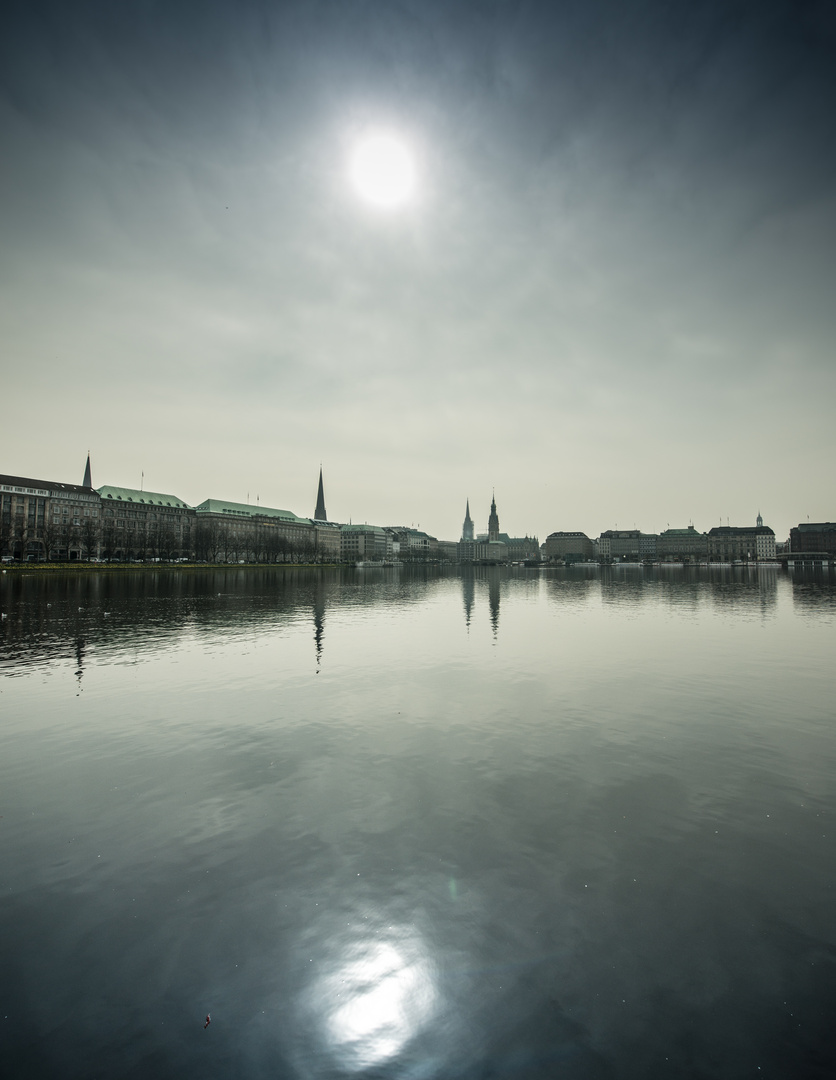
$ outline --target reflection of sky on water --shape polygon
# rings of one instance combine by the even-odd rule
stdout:
[[[188,581],[110,580],[106,601],[70,605],[71,591],[19,596],[6,663],[30,677],[0,680],[0,1017],[20,1074],[86,1078],[95,1059],[102,1075],[306,1078],[573,1077],[746,1074],[754,1049],[784,1051],[782,1075],[797,1075],[802,1054],[824,1045],[825,1014],[833,1003],[833,835],[826,825],[834,807],[833,604],[802,607],[795,577],[673,572],[603,573],[490,569],[472,574],[348,573],[344,578],[272,574]],[[809,1014],[797,1042],[772,1044],[785,1000]],[[51,661],[36,636],[37,664],[27,662],[25,627],[40,627],[61,650]],[[39,1073],[28,1056],[34,1045],[53,1055]]]

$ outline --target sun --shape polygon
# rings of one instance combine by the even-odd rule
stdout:
[[[356,191],[363,199],[376,206],[387,209],[401,207],[413,197],[415,184],[415,171],[413,158],[407,146],[398,138],[383,134],[369,135],[357,144],[351,157],[350,168],[351,181]]]

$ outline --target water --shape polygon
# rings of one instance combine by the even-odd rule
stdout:
[[[428,572],[247,570],[0,578],[0,1075],[7,1077],[516,1077],[832,1077],[836,1071],[836,868],[833,819],[836,806],[836,587],[830,578],[792,578],[773,570],[623,570]]]

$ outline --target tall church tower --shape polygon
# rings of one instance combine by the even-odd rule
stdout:
[[[466,508],[466,513],[463,525],[461,541],[473,541],[474,538],[473,525],[469,510],[469,500],[468,498]]]
[[[488,523],[488,537],[489,541],[499,541],[499,522],[495,500],[495,495],[492,496],[491,510]]]
[[[316,507],[314,519],[320,521],[327,521],[327,517],[325,505],[322,471],[322,468],[320,468],[319,482]]]
[[[86,466],[84,471],[83,486],[88,488],[92,488],[90,455],[88,450]]]

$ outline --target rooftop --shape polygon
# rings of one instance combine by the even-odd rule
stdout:
[[[187,503],[178,497],[170,494],[106,485],[97,490],[102,499],[110,499],[115,501],[184,509],[190,509]]]
[[[30,478],[0,474],[0,487],[16,491],[20,489],[22,494],[44,491],[58,491],[66,493],[74,493],[88,495],[95,494],[94,489],[74,484],[69,484],[48,480]]]
[[[245,504],[215,499],[208,499],[195,507],[196,513],[209,513],[226,515],[231,517],[246,518],[264,517],[282,520],[291,523],[297,523],[310,524],[311,519],[300,517],[287,510],[268,507],[260,504]]]

